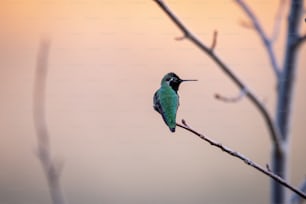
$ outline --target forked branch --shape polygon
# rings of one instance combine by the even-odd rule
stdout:
[[[283,179],[275,174],[273,174],[268,168],[267,170],[254,162],[238,152],[234,151],[227,147],[215,141],[200,133],[193,129],[188,125],[187,124],[185,120],[182,120],[182,124],[177,123],[176,125],[192,133],[208,143],[213,146],[234,157],[239,159],[245,163],[246,164],[254,168],[264,174],[270,177],[281,184],[294,192],[301,197],[301,198],[306,199],[306,194],[297,188],[294,187],[289,184]]]
[[[232,71],[215,53],[212,48],[210,48],[204,44],[193,35],[173,13],[162,0],[154,0],[158,5],[167,15],[178,28],[182,31],[184,36],[182,39],[188,39],[202,51],[208,55],[221,69],[241,90],[247,90],[246,95],[248,98],[259,111],[263,117],[265,121],[270,132],[272,142],[276,149],[279,154],[282,154],[283,150],[280,141],[280,135],[278,127],[274,123],[272,118],[265,107],[255,95]]]

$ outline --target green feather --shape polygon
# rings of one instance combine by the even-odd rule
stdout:
[[[176,124],[176,115],[179,104],[178,100],[178,96],[176,92],[166,83],[163,83],[160,89],[155,93],[154,100],[154,107],[162,116],[164,121],[172,132],[176,131],[175,130]]]

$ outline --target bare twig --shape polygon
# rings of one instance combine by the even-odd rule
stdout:
[[[274,123],[272,118],[266,109],[256,96],[250,90],[231,70],[212,50],[205,45],[192,34],[181,22],[171,11],[162,0],[154,0],[159,6],[167,15],[178,28],[183,32],[184,38],[188,39],[211,58],[221,69],[224,73],[228,75],[231,80],[241,89],[248,90],[246,95],[259,111],[262,115],[264,119],[271,134],[271,139],[278,153],[281,154],[283,150],[280,142],[280,137],[278,127]]]
[[[266,164],[266,168],[270,173],[272,171],[269,164]]]
[[[247,91],[246,89],[242,89],[239,94],[239,95],[233,97],[229,97],[223,96],[219,94],[215,94],[215,98],[224,102],[230,102],[232,103],[237,102],[243,98],[245,95],[246,97]]]
[[[213,51],[215,49],[217,42],[217,37],[218,33],[216,29],[213,34],[213,39],[210,49]]]
[[[173,38],[178,41],[184,40],[186,37],[184,36],[180,36]]]
[[[306,199],[306,194],[303,192],[287,183],[285,180],[268,170],[267,170],[254,162],[238,152],[234,151],[227,147],[213,140],[191,128],[188,124],[188,127],[187,124],[185,120],[182,120],[182,125],[178,123],[176,125],[192,133],[208,143],[213,146],[216,147],[232,156],[237,158],[239,159],[248,165],[254,168],[264,174],[268,176],[281,184],[294,192],[301,197],[301,198]]]
[[[243,0],[235,0],[235,1],[241,8],[249,18],[251,21],[256,32],[257,32],[261,39],[266,49],[270,59],[271,65],[275,74],[277,78],[279,78],[280,72],[280,70],[276,60],[275,54],[273,49],[272,42],[266,35],[259,21],[248,6],[246,4]]]
[[[34,85],[33,103],[34,124],[36,129],[38,144],[38,150],[37,155],[40,161],[47,179],[50,193],[53,204],[64,204],[65,202],[60,183],[60,174],[61,166],[56,164],[51,157],[50,143],[45,114],[45,93],[46,85],[47,69],[47,65],[49,50],[49,41],[43,41],[40,45],[38,53],[36,69],[36,73]]]
[[[281,25],[283,15],[285,10],[286,0],[279,0],[279,4],[278,7],[274,20],[274,24],[272,33],[271,38],[271,43],[274,43],[277,39],[278,38]]]
[[[303,199],[299,196],[295,194],[293,194],[291,198],[291,203],[294,204],[301,204],[303,201]],[[302,192],[306,193],[306,179],[300,184],[299,188]]]
[[[249,29],[254,29],[254,28],[253,24],[249,22],[244,20],[240,20],[239,23],[242,27]]]

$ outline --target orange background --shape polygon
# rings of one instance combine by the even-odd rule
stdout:
[[[75,204],[89,203],[132,204],[163,203],[169,204],[230,203],[269,203],[269,178],[244,164],[240,161],[214,148],[179,127],[174,135],[170,132],[160,117],[152,108],[152,96],[159,87],[162,76],[171,70],[183,78],[197,78],[198,82],[183,84],[180,89],[180,106],[177,120],[184,118],[192,127],[227,146],[245,155],[263,166],[270,162],[270,139],[263,118],[246,98],[235,104],[227,104],[214,99],[214,94],[219,93],[226,96],[234,96],[240,92],[211,59],[188,41],[175,41],[174,38],[182,34],[153,1],[63,0],[7,0],[1,3],[0,14],[0,136],[0,203],[51,203],[44,174],[35,154],[37,144],[32,115],[32,91],[38,45],[41,38],[49,37],[52,41],[49,59],[49,73],[47,85],[47,118],[54,157],[64,164],[62,183],[67,200]],[[205,43],[210,45],[214,29],[218,30],[218,43],[215,51],[258,96],[274,116],[276,81],[265,50],[257,34],[252,30],[240,27],[239,21],[248,19],[234,2],[228,1],[166,1],[169,6],[191,31]],[[296,186],[305,178],[306,166],[305,132],[306,98],[305,92],[306,80],[306,50],[304,44],[301,48],[298,58],[292,117],[290,149],[290,183]],[[269,1],[248,1],[268,34],[272,32],[274,15],[279,1]],[[286,20],[285,16],[275,50],[279,64],[283,63]],[[306,30],[303,22],[301,32]]]

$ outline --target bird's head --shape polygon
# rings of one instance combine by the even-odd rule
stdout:
[[[163,77],[163,78],[161,82],[162,85],[166,83],[167,84],[175,91],[177,92],[180,84],[183,82],[188,81],[198,81],[193,79],[187,80],[185,80],[178,77],[179,76],[172,72],[171,72],[167,74]]]

